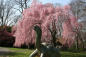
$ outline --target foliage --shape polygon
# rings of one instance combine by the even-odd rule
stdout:
[[[12,29],[11,31],[12,26],[11,28],[10,26],[6,28],[7,32],[10,32],[11,34]]]
[[[73,29],[76,28],[77,24],[78,26],[77,20],[72,14],[70,11],[70,6],[59,7],[55,7],[51,4],[50,3],[46,4],[44,4],[44,5],[40,3],[35,2],[33,3],[32,3],[31,7],[24,10],[22,14],[23,14],[22,16],[22,20],[19,20],[17,26],[16,25],[16,30],[14,34],[14,35],[16,38],[15,43],[14,45],[19,47],[23,44],[25,43],[25,44],[29,46],[30,44],[34,44],[35,42],[35,33],[32,28],[33,28],[33,25],[38,24],[42,29],[42,42],[50,42],[51,40],[51,35],[49,29],[49,28],[52,29],[50,28],[54,29],[55,28],[51,25],[53,21],[54,20],[55,20],[56,28],[59,34],[59,29],[60,29],[59,27],[63,28],[62,32],[61,32],[64,39],[65,39],[64,41],[66,42],[63,42],[69,44],[67,45],[72,45],[72,43],[70,42],[74,41],[75,32],[73,32]],[[59,21],[61,24],[60,26],[58,23]]]
[[[14,41],[15,43],[15,38],[11,36],[11,37],[4,36],[0,36],[0,46],[11,47],[13,47]]]
[[[13,46],[13,45],[15,41],[15,37],[13,37],[11,31],[11,27],[9,26],[2,26],[4,27],[0,26],[0,46]]]

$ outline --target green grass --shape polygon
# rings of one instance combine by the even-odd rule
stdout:
[[[29,57],[30,53],[31,53],[35,50],[26,49],[16,48],[7,48],[9,49],[13,52],[8,52],[10,53],[6,54],[6,56],[11,57]]]
[[[0,57],[29,57],[30,53],[34,51],[34,50],[27,49],[15,48],[7,48],[12,51],[4,55],[1,55]],[[77,53],[71,52],[67,52],[61,51],[61,53],[62,57],[86,57],[86,52],[81,52]]]
[[[62,56],[63,57],[86,57],[86,52],[82,52],[76,53],[72,52],[74,53],[70,52],[61,52]]]

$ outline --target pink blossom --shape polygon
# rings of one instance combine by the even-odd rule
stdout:
[[[16,38],[15,43],[14,45],[19,47],[23,44],[29,45],[30,44],[34,44],[35,42],[35,33],[33,29],[32,29],[35,24],[40,24],[40,26],[42,30],[42,40],[41,38],[42,42],[50,42],[51,38],[51,35],[49,30],[48,30],[50,26],[50,24],[51,24],[54,19],[56,24],[57,24],[58,18],[60,21],[61,19],[63,31],[62,33],[64,40],[65,38],[64,43],[67,43],[69,46],[73,44],[75,37],[74,39],[75,33],[74,31],[73,33],[73,28],[77,26],[74,25],[78,24],[77,21],[73,15],[72,17],[72,13],[69,12],[70,8],[69,6],[61,7],[55,7],[51,4],[50,3],[46,4],[43,5],[43,4],[35,2],[35,4],[29,8],[25,9],[23,12],[22,18],[18,23],[16,27],[17,28],[15,34],[14,34]]]

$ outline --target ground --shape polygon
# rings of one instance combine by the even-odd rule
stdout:
[[[0,47],[0,57],[29,57],[30,53],[34,51],[34,50],[27,49],[15,48],[2,47]],[[61,52],[62,57],[86,57],[86,52],[80,52],[76,53],[72,52],[62,51]]]

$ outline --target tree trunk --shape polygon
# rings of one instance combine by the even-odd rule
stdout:
[[[40,51],[41,40],[41,36],[42,34],[41,27],[40,29],[36,31],[36,48]]]
[[[51,42],[55,48],[56,46],[56,31],[54,31],[50,34],[52,34],[52,38]]]
[[[84,42],[82,36],[81,38],[81,34],[78,36],[80,36],[79,40],[80,38],[82,45],[83,50],[84,48]]]
[[[79,50],[78,44],[79,46],[78,41],[78,36],[77,34],[76,41],[76,50]]]

